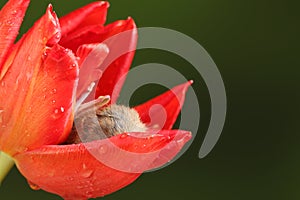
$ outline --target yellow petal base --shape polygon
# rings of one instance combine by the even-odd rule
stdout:
[[[11,157],[6,154],[2,152],[0,152],[0,186],[2,182],[8,173],[14,165],[14,161]]]

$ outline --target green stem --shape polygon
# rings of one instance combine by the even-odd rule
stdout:
[[[14,162],[12,158],[6,154],[2,152],[0,152],[0,186],[2,182],[8,173],[14,165]]]

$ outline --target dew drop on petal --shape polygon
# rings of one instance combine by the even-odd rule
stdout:
[[[122,134],[120,136],[121,139],[124,139],[129,135],[126,133]]]
[[[81,172],[80,173],[83,178],[87,178],[91,177],[94,171],[89,169],[86,169]]]
[[[85,170],[87,168],[85,163],[83,163],[82,168]]]
[[[52,94],[56,94],[57,93],[57,89],[55,88],[53,89],[52,89],[50,93]]]
[[[99,147],[98,152],[100,154],[105,154],[107,151],[107,146],[105,145],[103,145]]]
[[[36,190],[40,190],[40,187],[37,185],[28,180],[27,180],[29,185],[31,189]]]
[[[47,58],[48,54],[46,51],[44,53],[43,51],[42,58],[44,60]]]
[[[71,70],[76,67],[76,64],[74,63],[69,65],[69,70]]]
[[[57,109],[54,109],[52,116],[53,119],[57,119],[61,116],[61,112],[60,109],[56,108]]]
[[[85,188],[81,185],[77,185],[76,188],[82,190],[80,189]]]
[[[29,81],[32,77],[32,73],[28,72],[26,74],[27,81]]]
[[[60,34],[56,34],[55,37],[56,39],[60,39],[61,35]]]
[[[3,122],[3,116],[4,110],[0,109],[0,124],[4,123]]]
[[[54,109],[52,116],[52,118],[57,119],[63,115],[60,114],[64,113],[65,109],[62,107]]]
[[[90,191],[86,191],[86,196],[89,198],[93,197],[92,196],[92,192]]]
[[[6,23],[8,25],[13,25],[13,22],[11,20],[7,20]]]

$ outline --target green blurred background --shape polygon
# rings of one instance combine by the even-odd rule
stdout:
[[[182,73],[188,79],[193,79],[197,82],[193,87],[198,96],[201,110],[201,117],[200,128],[196,138],[189,149],[181,158],[171,165],[158,171],[143,174],[138,180],[131,185],[102,199],[108,200],[117,199],[171,199],[175,200],[186,199],[202,199],[209,200],[228,199],[232,200],[249,199],[300,199],[300,152],[299,119],[298,114],[300,110],[299,80],[300,76],[299,49],[299,6],[293,1],[274,1],[206,0],[192,0],[186,1],[164,0],[154,0],[148,1],[130,0],[124,1],[110,0],[111,6],[108,17],[108,22],[133,16],[139,28],[149,26],[170,28],[181,32],[197,40],[210,54],[219,68],[225,83],[228,100],[228,110],[226,122],[221,138],[211,153],[203,159],[198,159],[198,153],[209,123],[210,111],[210,101],[206,86],[200,75],[187,62],[175,55],[157,50],[143,50],[136,53],[133,66],[151,62],[162,63],[171,66]],[[0,199],[11,199],[52,200],[61,198],[43,191],[31,191],[24,179],[15,168],[6,179],[0,189]],[[52,3],[57,14],[61,16],[92,1],[74,0],[70,1],[56,0],[33,0],[31,4],[21,31],[23,33],[43,14],[48,3]],[[162,87],[148,85],[138,90],[131,104],[136,104],[163,91]],[[1,8],[6,1],[1,0]]]

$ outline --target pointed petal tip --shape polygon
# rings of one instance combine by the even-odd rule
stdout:
[[[97,25],[98,26],[103,26],[106,21],[107,9],[108,11],[109,5],[110,6],[108,2],[104,1],[96,1],[78,9],[60,18],[61,28],[62,26],[62,33],[63,37],[67,42],[70,38],[70,34],[79,30],[80,29],[84,30],[88,27]]]
[[[162,129],[171,129],[176,120],[179,113],[184,103],[186,93],[189,87],[194,82],[192,80],[176,86],[168,91],[142,104],[135,107],[135,108],[139,114],[141,119],[143,123],[147,124],[149,127],[157,125]],[[155,107],[156,104],[163,106],[161,107]]]
[[[0,26],[0,38],[1,42],[0,47],[0,70],[2,69],[6,59],[8,57],[15,40],[19,32],[19,29],[21,25],[26,11],[28,7],[30,1],[28,0],[14,0],[9,1],[1,8],[0,13],[0,17],[1,21]]]
[[[49,4],[46,11],[46,16],[47,14],[48,19],[53,25],[54,32],[53,36],[47,43],[48,46],[52,46],[60,41],[61,37],[61,29],[60,25],[59,20],[53,8],[52,4]]]
[[[126,21],[128,24],[132,24],[133,28],[136,28],[136,25],[134,19],[130,16],[129,15]]]
[[[106,1],[98,1],[100,2],[96,2],[94,3],[98,3],[99,6],[106,6],[106,8],[109,8],[110,7],[110,3]]]
[[[48,7],[47,6],[48,10],[53,11],[53,7],[51,3],[47,5],[49,6]]]

